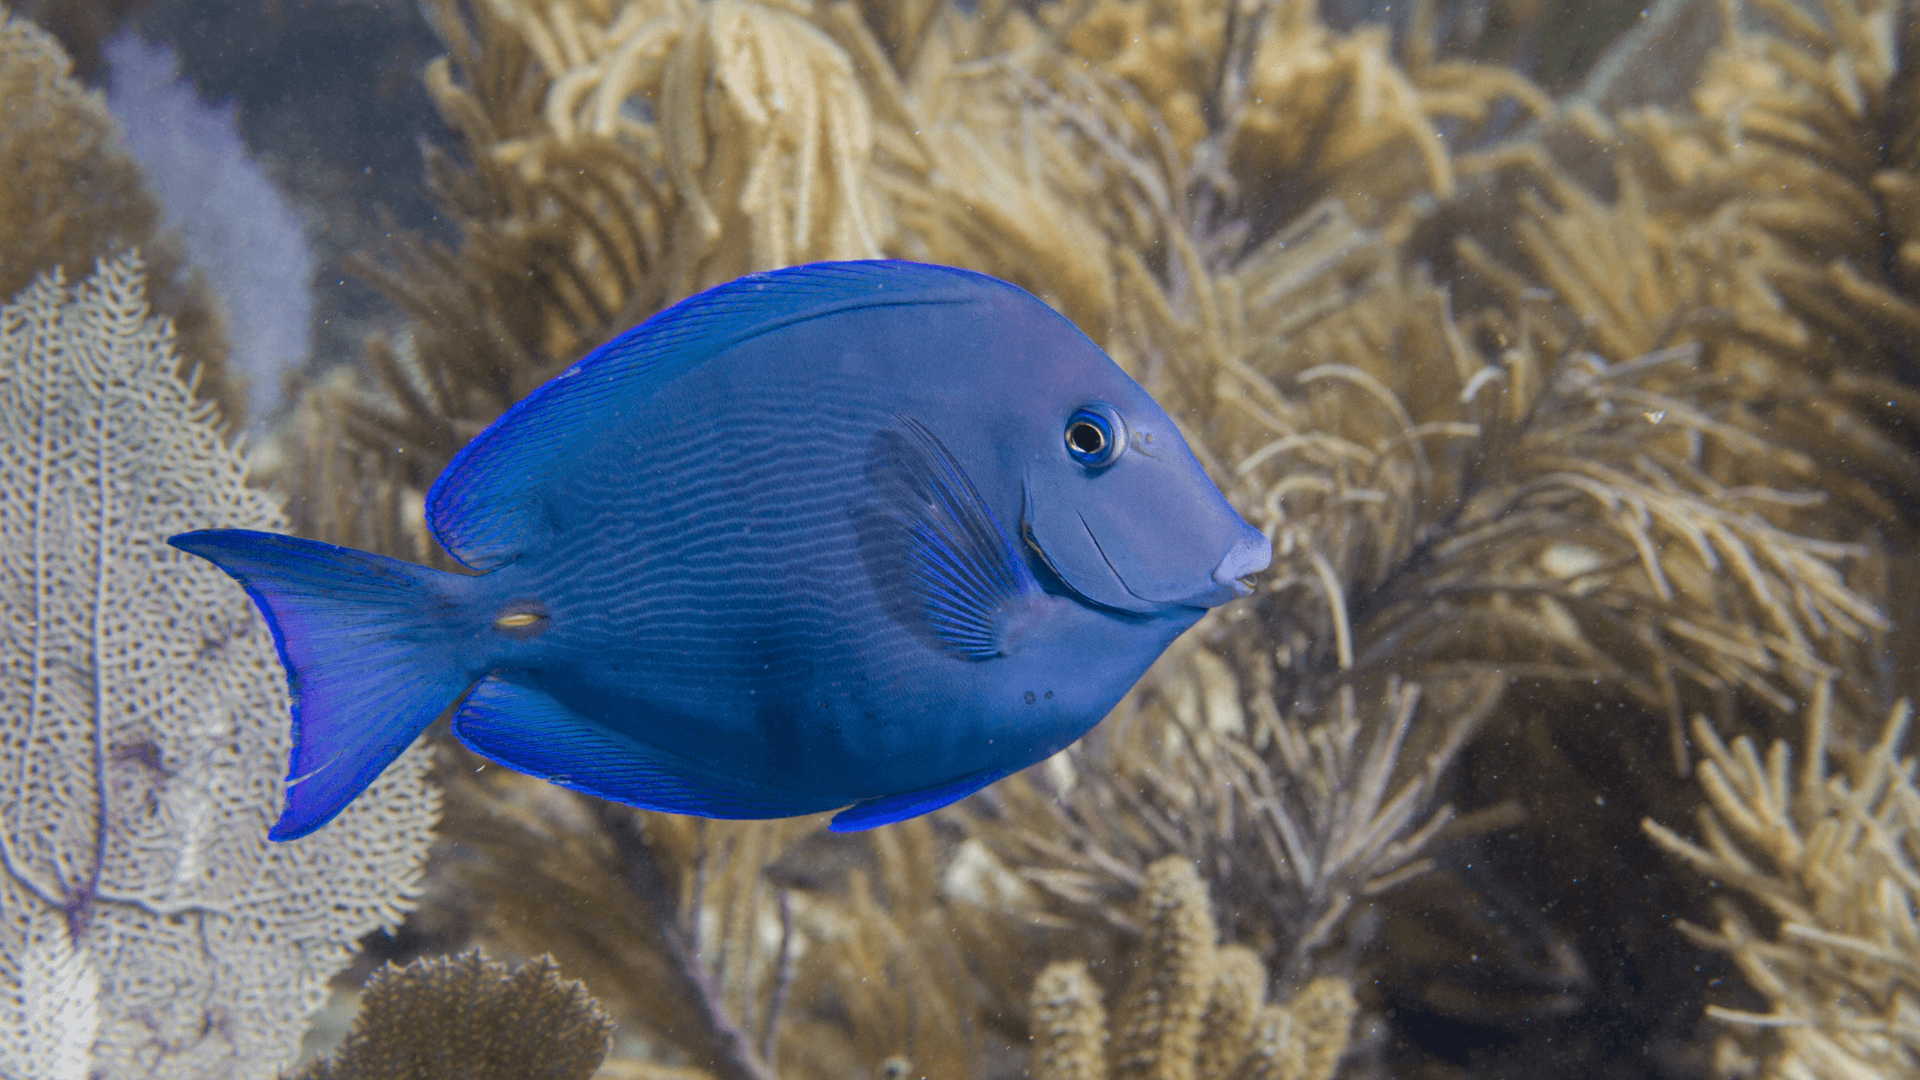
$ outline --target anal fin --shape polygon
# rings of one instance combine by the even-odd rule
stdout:
[[[861,802],[837,814],[830,822],[829,829],[834,832],[851,832],[862,831],[925,814],[966,797],[1019,770],[1015,767],[983,770],[942,785]]]
[[[797,816],[834,808],[805,802],[787,794],[759,789],[747,781],[724,781],[697,772],[690,764],[634,740],[576,712],[538,688],[495,674],[483,679],[466,698],[454,720],[453,731],[469,748],[499,763],[575,791],[642,808],[710,818],[761,819]]]

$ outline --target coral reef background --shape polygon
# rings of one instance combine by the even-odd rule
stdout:
[[[125,18],[175,46],[207,99],[235,98],[250,148],[308,210],[320,256],[315,361],[289,415],[253,455],[254,481],[283,493],[295,532],[424,561],[445,561],[420,525],[421,493],[462,443],[539,382],[660,307],[743,272],[820,258],[895,256],[961,264],[1015,280],[1067,313],[1166,402],[1229,497],[1277,543],[1257,595],[1215,614],[1175,646],[1094,736],[948,812],[851,838],[823,835],[820,820],[733,824],[640,814],[494,769],[430,734],[444,804],[421,907],[336,982],[340,1015],[383,959],[345,1044],[306,1066],[312,1076],[384,1075],[416,1049],[462,1046],[461,1015],[511,1015],[561,1075],[687,1080],[1419,1076],[1888,1076],[1920,1073],[1920,796],[1907,750],[1920,598],[1920,219],[1920,16],[1893,0],[1663,0],[1653,6],[1269,1],[435,0],[310,0],[241,5],[103,2],[63,6],[54,25],[83,59]],[[140,245],[205,395],[238,419],[211,331],[196,339],[192,280],[168,294],[153,210],[98,104],[19,18],[1,54],[0,149],[61,212],[0,215],[0,264],[83,275],[97,256]]]

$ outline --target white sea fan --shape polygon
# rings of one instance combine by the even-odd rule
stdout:
[[[167,535],[203,527],[276,528],[282,521],[274,499],[245,485],[242,461],[179,377],[170,328],[148,314],[138,262],[107,264],[77,290],[45,277],[0,310],[0,1079],[58,1076],[220,1078],[271,1077],[295,1055],[304,1027],[357,936],[395,922],[416,894],[438,798],[424,780],[425,754],[409,752],[328,828],[296,843],[269,844],[290,743],[286,686],[268,630],[241,590],[213,566],[166,547]]]
[[[19,1015],[14,1030],[39,1033],[27,1040],[20,1062],[7,1061],[8,1072],[46,1080],[88,1080],[93,1045],[98,1033],[98,974],[88,950],[75,948],[70,938],[55,925],[55,931],[29,943],[20,960],[17,1008]]]

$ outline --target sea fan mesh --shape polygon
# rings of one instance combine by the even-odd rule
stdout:
[[[274,499],[245,485],[242,458],[215,430],[213,412],[177,377],[171,327],[149,315],[138,262],[110,263],[76,290],[45,276],[0,311],[0,771],[0,1077],[269,1077],[294,1055],[307,1018],[359,935],[396,921],[414,897],[438,797],[424,784],[424,757],[407,755],[327,830],[294,844],[268,844],[266,829],[279,808],[289,743],[285,684],[268,631],[241,590],[210,565],[166,547],[169,534],[204,527],[276,528],[282,520]]]

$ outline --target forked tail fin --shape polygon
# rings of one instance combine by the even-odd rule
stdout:
[[[456,598],[467,578],[343,547],[276,534],[239,530],[204,530],[170,537],[170,545],[211,561],[243,585],[270,625],[289,681],[293,742],[283,813],[268,835],[274,840],[293,840],[319,829],[364,790],[442,712],[455,702],[479,677],[469,673],[458,646],[467,632]]]

